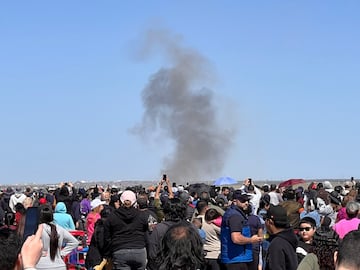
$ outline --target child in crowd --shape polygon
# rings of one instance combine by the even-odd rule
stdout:
[[[215,209],[211,208],[206,211],[205,218],[206,222],[211,223],[209,224],[214,224],[216,226],[220,228],[221,226],[222,218],[221,214]]]

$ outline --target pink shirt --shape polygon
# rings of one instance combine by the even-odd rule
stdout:
[[[94,232],[94,227],[97,220],[101,218],[100,214],[99,213],[95,213],[91,212],[87,215],[87,223],[86,221],[87,229],[87,244],[89,245],[91,241],[91,238]]]
[[[343,219],[347,219],[348,217],[346,211],[346,207],[342,207],[338,212],[337,217],[337,221],[339,221]]]
[[[338,222],[335,224],[334,224],[333,228],[339,235],[340,239],[343,239],[346,234],[353,230],[357,230],[360,223],[360,219],[358,218],[353,218],[351,219],[343,219]]]

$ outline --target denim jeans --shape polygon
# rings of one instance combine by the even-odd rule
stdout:
[[[122,249],[118,250],[113,253],[113,269],[120,270],[144,270],[146,269],[147,259],[147,255],[146,250],[147,249],[144,248],[140,249]]]

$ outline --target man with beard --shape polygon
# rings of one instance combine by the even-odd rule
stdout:
[[[298,265],[296,250],[297,244],[298,246],[298,241],[293,230],[290,226],[286,211],[283,207],[279,205],[275,206],[271,204],[267,214],[265,224],[266,224],[267,232],[271,235],[270,240],[270,245],[267,252],[265,270],[296,270]]]
[[[262,237],[255,235],[251,236],[251,232],[249,224],[248,217],[246,213],[249,206],[249,195],[243,194],[241,190],[236,190],[233,194],[233,204],[228,208],[223,217],[221,227],[221,261],[227,270],[235,269],[242,270],[256,270],[258,265],[254,262],[252,250],[252,244],[260,243],[262,241]]]

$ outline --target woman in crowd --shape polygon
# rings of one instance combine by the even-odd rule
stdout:
[[[66,230],[60,226],[53,223],[53,213],[51,205],[46,204],[41,206],[40,205],[39,222],[44,223],[43,226],[42,236],[43,248],[42,256],[36,266],[36,270],[50,270],[54,269],[59,270],[67,270],[63,257],[67,255],[78,246],[79,243],[77,239],[73,236]]]
[[[63,202],[58,202],[56,205],[55,209],[54,218],[54,223],[62,227],[67,230],[75,230],[75,225],[72,218],[70,214],[67,213],[67,209],[65,203]]]
[[[95,199],[91,201],[91,212],[87,214],[86,221],[87,241],[87,245],[90,245],[90,242],[93,234],[96,221],[100,219],[101,218],[100,213],[103,209],[104,207],[105,201],[101,201],[100,199],[96,198]]]
[[[106,250],[105,256],[113,258],[114,269],[119,270],[144,270],[146,267],[147,255],[145,246],[145,233],[148,228],[148,221],[145,213],[134,207],[136,200],[136,194],[130,190],[125,190],[122,194],[120,198],[122,204],[119,208],[112,212],[105,222],[104,226]]]
[[[175,270],[197,270],[205,268],[204,252],[201,238],[194,226],[185,221],[182,221],[170,227],[165,234],[161,242],[160,252],[158,258],[158,270],[166,270],[170,269]]]

